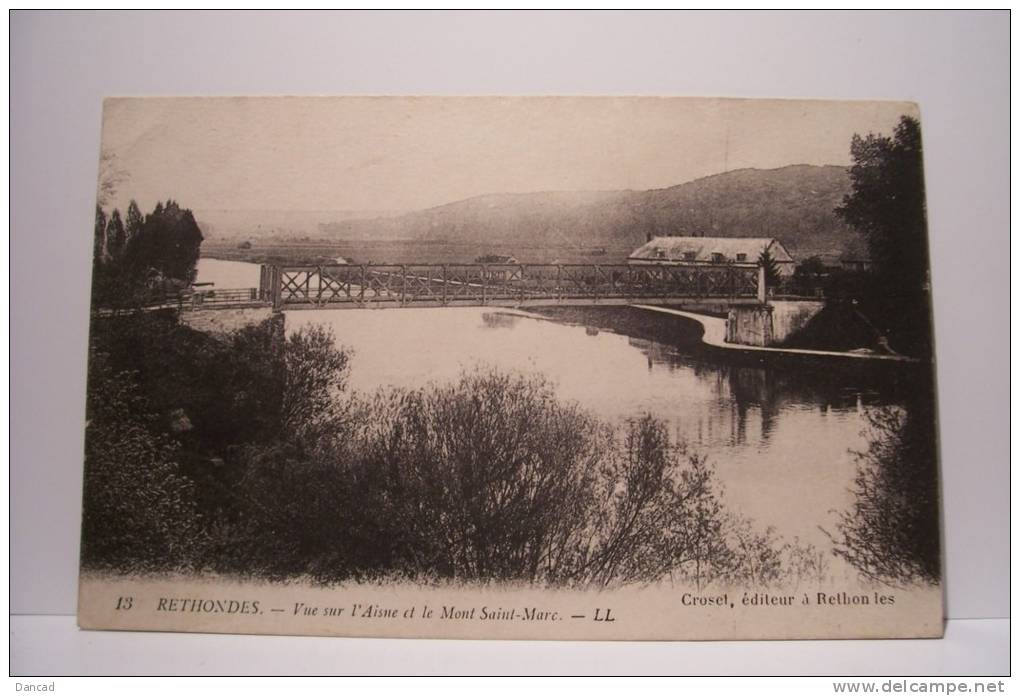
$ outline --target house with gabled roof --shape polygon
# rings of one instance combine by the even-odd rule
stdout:
[[[763,252],[767,250],[775,262],[780,274],[785,277],[792,275],[795,267],[795,261],[779,240],[771,238],[730,237],[655,236],[628,256],[628,265],[699,265],[756,264]]]

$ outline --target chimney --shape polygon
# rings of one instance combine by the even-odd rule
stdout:
[[[646,242],[651,242],[653,238],[653,235],[651,231],[646,232]]]

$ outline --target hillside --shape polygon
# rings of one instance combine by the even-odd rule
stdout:
[[[321,225],[323,235],[337,239],[405,239],[421,241],[465,242],[533,246],[556,245],[636,247],[645,241],[646,235],[693,234],[708,236],[770,236],[779,238],[797,259],[817,254],[834,256],[859,244],[858,236],[838,220],[832,211],[849,190],[849,178],[845,167],[794,165],[772,170],[745,169],[711,176],[664,189],[641,191],[577,192],[550,192],[486,195],[388,218],[344,220]]]

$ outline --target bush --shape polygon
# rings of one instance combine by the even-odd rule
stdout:
[[[388,522],[379,539],[392,548],[394,569],[401,573],[470,580],[483,579],[515,580],[560,579],[568,573],[579,535],[588,520],[601,449],[608,444],[608,434],[591,418],[574,407],[560,405],[543,379],[478,372],[465,375],[453,385],[398,393],[377,401],[372,419],[380,421],[362,442],[358,472],[380,488],[375,497],[383,507],[373,512]]]
[[[702,459],[691,456],[684,467],[682,453],[670,444],[664,424],[647,416],[632,423],[621,443],[609,428],[573,405],[559,404],[545,379],[475,371],[451,386],[397,394],[386,406],[382,421],[365,440],[363,470],[375,473],[382,494],[372,499],[386,505],[375,513],[393,524],[379,534],[391,544],[390,564],[396,572],[416,577],[509,581],[582,586],[648,582],[701,565],[705,572],[724,561],[722,509],[713,486],[713,475]]]
[[[838,535],[834,540],[836,552],[865,576],[887,584],[900,585],[916,582],[934,584],[941,579],[941,550],[939,521],[937,460],[934,433],[933,399],[919,397],[907,412],[891,407],[870,409],[867,414],[869,423],[869,448],[857,454],[858,466],[854,489],[855,502],[851,510],[843,515],[837,525]]]
[[[196,508],[193,484],[181,475],[175,458],[176,448],[170,439],[152,433],[152,415],[129,375],[112,371],[103,355],[93,355],[90,364],[85,445],[84,500],[81,558],[84,567],[113,568],[128,572],[187,567],[203,553],[205,540]]]
[[[346,433],[351,414],[349,400],[345,397],[350,351],[338,349],[332,331],[314,324],[302,328],[288,337],[283,350],[285,377],[281,406],[281,426],[284,432],[309,444]]]
[[[658,582],[666,577],[702,585],[726,579],[765,584],[778,578],[788,549],[770,533],[755,535],[748,524],[735,525],[722,504],[721,491],[707,461],[670,442],[665,424],[647,416],[631,422],[621,434],[573,404],[559,402],[545,378],[483,370],[466,373],[455,383],[412,390],[381,391],[368,399],[347,394],[348,355],[323,328],[308,327],[286,338],[278,321],[247,328],[219,341],[176,325],[165,317],[147,315],[98,321],[93,332],[86,487],[86,556],[100,565],[128,569],[197,567],[273,579],[307,577],[322,582],[402,577],[422,581],[513,582],[582,587]]]

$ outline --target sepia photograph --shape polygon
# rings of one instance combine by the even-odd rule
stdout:
[[[104,102],[93,237],[78,622],[82,628],[355,636],[601,640],[688,640],[941,637],[944,626],[938,428],[921,115],[913,102],[653,97],[337,97],[111,97]]]

